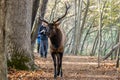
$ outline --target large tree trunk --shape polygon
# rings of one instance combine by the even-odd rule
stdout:
[[[5,0],[0,0],[0,80],[7,80],[7,66],[5,52],[5,48],[4,44],[5,38],[5,33],[4,35],[5,31],[4,29],[5,27]]]
[[[6,23],[6,39],[5,50],[7,54],[8,62],[8,66],[9,66],[19,69],[31,69],[33,68],[34,60],[33,62],[33,57],[31,51],[31,24],[32,8],[32,0],[7,0],[7,6]]]

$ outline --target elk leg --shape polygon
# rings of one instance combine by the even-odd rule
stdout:
[[[61,78],[63,74],[62,71],[62,63],[63,53],[59,53],[60,55],[60,74]]]
[[[60,72],[60,55],[61,54],[57,53],[57,76],[59,76]]]
[[[54,78],[58,77],[57,76],[56,71],[56,57],[55,53],[53,53],[51,54],[54,64]]]

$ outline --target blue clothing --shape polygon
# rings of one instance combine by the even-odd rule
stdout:
[[[40,41],[40,34],[38,34],[37,39],[37,52],[39,53]]]
[[[39,33],[40,35],[40,43],[39,52],[42,58],[43,57],[47,57],[48,45],[48,38],[47,34],[48,30],[47,27],[46,27],[42,25],[41,25],[39,29],[38,35]]]
[[[37,41],[38,44],[40,44],[40,34],[38,34]]]
[[[41,25],[39,31],[41,41],[42,40],[48,40],[47,32],[48,32],[47,28],[45,26]]]
[[[43,56],[46,57],[47,57],[48,43],[48,40],[41,40],[40,45],[40,50],[39,51],[41,52],[39,52],[42,58]]]

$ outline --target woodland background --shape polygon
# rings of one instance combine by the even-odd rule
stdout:
[[[9,68],[12,68],[20,70],[34,70],[38,68],[34,60],[37,58],[34,56],[36,49],[36,40],[38,29],[38,25],[42,23],[39,21],[39,17],[41,17],[45,19],[50,22],[51,22],[59,17],[63,14],[64,14],[65,9],[65,5],[64,3],[70,4],[71,7],[68,14],[63,20],[60,26],[63,28],[66,34],[66,39],[65,50],[64,54],[66,55],[87,56],[91,56],[96,57],[99,68],[101,60],[105,60],[108,58],[116,61],[114,62],[117,68],[118,66],[119,68],[120,50],[120,1],[118,0],[0,0],[0,65],[1,63],[0,70],[0,80],[7,80],[7,75],[9,71]]]

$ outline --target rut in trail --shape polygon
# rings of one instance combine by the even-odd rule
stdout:
[[[97,59],[96,57],[84,56],[65,56],[64,54],[63,61],[63,76],[62,78],[58,77],[57,80],[120,80],[120,69],[116,69],[115,66],[115,61],[108,60],[103,62],[102,60],[101,65],[101,67],[99,68],[97,68]],[[54,80],[53,77],[53,63],[51,57],[52,56],[48,56],[48,58],[47,59],[41,58],[38,56],[37,56],[35,61],[37,65],[39,65],[42,70],[44,71],[45,75],[40,77],[40,80]]]

